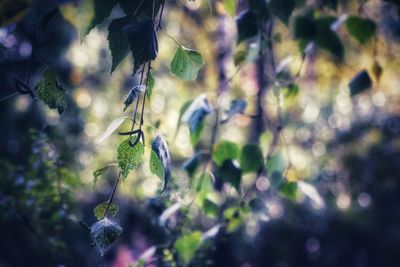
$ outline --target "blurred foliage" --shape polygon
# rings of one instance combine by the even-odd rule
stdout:
[[[0,266],[360,266],[396,266],[400,261],[397,251],[400,245],[399,216],[400,131],[399,102],[400,32],[399,5],[397,1],[370,0],[366,1],[222,0],[211,1],[48,0],[18,1],[1,1],[0,8],[0,67],[3,79],[0,100],[0,208]]]

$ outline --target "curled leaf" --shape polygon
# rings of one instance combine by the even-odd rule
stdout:
[[[201,95],[195,99],[186,110],[183,114],[182,117],[182,121],[188,123],[191,132],[195,132],[198,127],[206,116],[212,111],[212,107],[209,102],[205,95]]]
[[[164,179],[164,185],[162,191],[163,192],[166,188],[166,187],[171,175],[171,167],[170,156],[167,143],[166,142],[163,136],[159,135],[157,135],[153,141],[152,144],[152,151],[154,154],[152,153],[151,159],[151,171],[157,175],[162,179]],[[161,172],[157,171],[156,166],[159,166],[158,169],[162,168],[164,172]],[[157,158],[161,164],[161,166],[160,167],[156,160]]]
[[[181,208],[182,204],[178,202],[168,208],[160,215],[159,220],[159,224],[161,225],[165,225],[166,221],[176,212]]]
[[[146,86],[144,85],[136,85],[130,90],[124,101],[124,106],[125,104],[123,111],[125,111],[128,107],[136,98],[140,96],[140,93],[144,92],[146,90]]]
[[[221,123],[227,122],[227,121],[235,115],[238,114],[243,114],[247,106],[247,102],[245,100],[241,99],[234,99],[236,100],[232,100],[230,104],[229,109],[225,111],[226,118],[221,121]]]
[[[103,256],[106,251],[113,245],[119,236],[122,232],[123,231],[120,225],[107,219],[108,218],[104,218],[104,219],[97,222],[92,225],[90,234],[93,240],[96,247],[99,251],[102,256]]]

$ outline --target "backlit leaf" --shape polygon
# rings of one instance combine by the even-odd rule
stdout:
[[[365,19],[355,16],[352,16],[348,17],[345,23],[346,27],[348,31],[360,44],[364,44],[365,43],[374,36],[376,30],[376,26],[374,22],[373,21],[369,19]]]
[[[264,160],[263,155],[261,150],[258,145],[252,144],[246,144],[242,149],[240,157],[240,162],[241,170],[244,172],[255,172],[259,171],[262,167],[264,163]]]
[[[133,147],[130,146],[129,142],[129,138],[124,141],[118,145],[117,150],[117,162],[119,167],[121,171],[121,175],[123,180],[127,177],[130,171],[135,169],[141,164],[143,159],[144,149],[143,145],[140,141]]]
[[[199,71],[204,63],[201,54],[196,51],[180,46],[177,50],[170,65],[171,73],[177,77],[184,80],[195,80],[197,77]]]
[[[152,92],[154,88],[155,84],[155,80],[152,74],[152,72],[149,72],[148,83],[148,87],[146,91],[146,96],[148,99],[149,101],[151,98]]]
[[[108,202],[104,202],[96,206],[93,210],[95,217],[96,215],[97,220],[100,220],[104,218],[104,214],[108,204]],[[114,217],[115,217],[119,210],[119,209],[115,204],[111,203],[108,210],[108,214],[110,214]]]
[[[181,236],[180,238],[175,241],[174,246],[174,247],[178,253],[180,259],[183,263],[184,267],[185,266],[190,263],[196,252],[196,251],[200,244],[202,235],[200,232],[197,231],[192,233]]]
[[[43,75],[43,77],[39,82],[36,87],[36,89],[39,99],[47,105],[51,109],[57,109],[59,114],[62,114],[66,108],[65,89],[60,86],[57,80],[56,74],[52,71],[50,69],[46,69]]]
[[[221,142],[215,145],[213,150],[212,159],[218,166],[221,166],[225,160],[230,159],[237,159],[240,153],[239,148],[235,143],[228,141],[221,141]]]

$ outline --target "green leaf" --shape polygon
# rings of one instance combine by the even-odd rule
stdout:
[[[134,65],[133,74],[136,74],[140,66],[147,62],[155,59],[158,53],[158,41],[157,34],[155,30],[153,20],[149,19],[138,22],[133,22],[123,27],[123,32],[127,35],[131,50],[134,61]]]
[[[50,109],[57,109],[59,114],[62,114],[66,108],[65,89],[60,86],[57,80],[56,74],[50,69],[46,69],[43,75],[43,77],[36,86],[36,90],[38,94],[40,100],[46,104]]]
[[[117,150],[117,162],[119,167],[121,171],[121,175],[123,180],[127,177],[130,171],[136,169],[141,163],[143,159],[144,149],[144,148],[141,142],[139,142],[133,147],[130,146],[129,142],[129,138],[124,141],[118,145]]]
[[[372,81],[367,71],[365,70],[363,70],[356,74],[350,82],[349,85],[351,96],[353,96],[362,92],[372,87]]]
[[[259,171],[262,167],[264,163],[264,160],[263,155],[261,150],[258,145],[252,144],[246,144],[242,149],[242,151],[240,157],[240,163],[241,169],[244,173],[247,172],[255,172]]]
[[[235,143],[228,141],[222,141],[217,144],[214,147],[212,156],[212,160],[219,166],[221,166],[225,160],[232,159],[237,159],[239,155],[239,148]]]
[[[110,14],[112,10],[115,6],[117,4],[118,0],[93,0],[94,4],[94,16],[91,21],[91,22],[86,30],[83,34],[84,36],[86,35],[94,28],[98,25],[102,23]]]
[[[340,61],[342,61],[344,57],[344,48],[342,43],[336,32],[332,31],[330,27],[333,22],[336,21],[336,17],[324,17],[316,20],[317,30],[317,35],[315,41],[319,47],[327,51],[337,58]]]
[[[348,17],[345,24],[348,31],[360,44],[364,44],[365,43],[374,36],[376,29],[376,25],[373,21],[369,19],[365,19],[355,16],[352,16]]]
[[[155,80],[151,72],[149,72],[148,83],[148,87],[146,92],[146,96],[148,99],[149,101],[151,98],[152,92],[154,88],[155,84]]]
[[[223,164],[218,168],[217,173],[217,177],[221,178],[223,181],[227,182],[233,186],[239,193],[240,191],[241,175],[242,173],[239,167],[231,160],[227,160],[223,162]]]
[[[165,173],[164,167],[163,167],[162,163],[154,151],[152,149],[151,153],[150,162],[150,171],[161,179],[164,179]]]
[[[219,206],[215,203],[209,199],[207,198],[205,198],[202,204],[202,209],[205,215],[206,215],[212,218],[216,218],[217,217],[220,210]]]
[[[230,16],[234,17],[236,13],[236,0],[224,0],[224,6],[226,11]]]
[[[240,210],[236,207],[229,207],[229,208],[225,210],[223,215],[226,222],[227,222],[226,231],[229,233],[231,233],[237,230],[243,223],[244,222],[243,217]]]
[[[93,210],[95,217],[96,215],[97,220],[100,220],[104,218],[104,214],[108,204],[108,202],[104,202],[96,206]],[[108,214],[110,214],[114,217],[115,217],[119,210],[119,209],[115,204],[111,203],[108,210]]]
[[[112,73],[123,59],[128,55],[129,51],[129,44],[128,39],[126,35],[123,31],[122,28],[130,22],[130,17],[123,17],[112,20],[108,28],[108,34],[109,48],[111,52],[112,59],[112,63],[111,72]]]
[[[284,197],[290,200],[295,201],[296,201],[298,193],[297,190],[297,183],[295,182],[286,182],[282,183],[279,189],[279,193]]]
[[[123,111],[127,111],[125,110],[131,105],[134,100],[140,97],[140,94],[146,90],[146,86],[141,84],[139,85],[135,85],[129,92],[124,101],[124,107]]]
[[[157,135],[154,139],[152,143],[152,150],[150,162],[150,168],[153,173],[157,175],[160,179],[164,179],[164,184],[162,192],[165,190],[171,175],[171,166],[169,150],[167,144],[165,140],[161,135]]]
[[[195,129],[190,131],[190,140],[192,145],[195,146],[197,145],[200,140],[201,136],[202,133],[205,125],[204,121],[202,121],[198,123]]]
[[[106,218],[95,223],[91,226],[91,231],[90,233],[93,240],[97,249],[98,249],[101,255],[103,256],[106,251],[113,245],[123,230],[122,230],[121,226],[116,223],[111,221]]]
[[[237,16],[236,21],[237,29],[238,33],[237,38],[237,44],[241,43],[241,42],[254,36],[257,35],[258,31],[258,26],[257,22],[258,20],[256,12],[252,10],[247,10],[243,11]]]
[[[201,154],[199,153],[195,153],[195,154],[183,162],[182,167],[184,169],[185,169],[189,176],[192,177],[197,169],[201,161]]]
[[[297,39],[301,39],[309,41],[314,39],[315,38],[317,33],[317,29],[315,21],[311,18],[304,16],[298,16],[294,18],[293,23],[293,33],[295,38]]]
[[[273,14],[277,17],[287,25],[289,21],[289,19],[294,9],[296,4],[295,0],[270,0],[268,4],[269,4],[269,8],[272,14]]]
[[[131,119],[128,117],[120,117],[112,121],[100,138],[96,141],[96,144],[99,144],[109,137],[115,130],[119,128],[121,124],[126,120],[124,119]]]
[[[189,264],[194,256],[201,242],[201,233],[197,231],[195,231],[195,232],[181,236],[180,238],[175,241],[174,246],[174,247],[178,253],[179,257],[183,264],[185,266]]]
[[[93,182],[92,189],[94,189],[96,184],[98,180],[98,177],[102,176],[108,169],[110,166],[111,165],[106,165],[106,166],[97,170],[93,172],[93,178],[94,176]]]
[[[246,61],[248,55],[248,51],[242,50],[240,50],[234,53],[234,64],[235,66],[239,66],[240,65]]]
[[[204,63],[201,54],[196,51],[180,46],[177,50],[170,65],[171,73],[177,77],[184,80],[195,80],[197,77],[199,71]]]

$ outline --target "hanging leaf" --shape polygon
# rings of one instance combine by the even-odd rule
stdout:
[[[228,14],[233,17],[235,16],[236,12],[236,0],[224,0],[223,3],[224,1],[224,6],[227,13]]]
[[[160,179],[164,179],[164,184],[163,188],[161,192],[164,192],[165,190],[171,175],[171,167],[170,156],[167,144],[165,140],[161,135],[157,135],[154,139],[152,143],[152,151],[150,163],[150,168],[153,173],[157,175]]]
[[[237,159],[240,153],[239,148],[235,143],[228,141],[222,141],[217,144],[214,147],[212,156],[212,160],[219,166],[221,166],[225,160],[232,159]]]
[[[336,21],[336,17],[323,17],[316,20],[317,30],[317,35],[315,41],[319,47],[327,51],[337,58],[340,61],[342,61],[344,57],[344,47],[340,39],[336,33],[331,28],[331,24]]]
[[[201,242],[201,238],[202,236],[200,232],[197,231],[192,233],[181,236],[180,238],[175,241],[174,246],[174,247],[178,253],[179,257],[183,264],[185,266],[189,264],[194,256]]]
[[[96,183],[97,185],[98,177],[99,177],[103,175],[108,169],[110,166],[111,165],[106,165],[106,166],[97,170],[93,172],[93,178],[94,176],[92,188],[94,190]]]
[[[107,37],[109,44],[109,48],[111,52],[112,60],[111,75],[121,61],[128,55],[129,51],[129,43],[128,38],[123,31],[123,27],[128,24],[132,20],[128,17],[123,17],[112,20],[108,28],[108,37]]]
[[[240,191],[241,175],[242,173],[240,169],[234,161],[230,160],[225,160],[222,165],[218,168],[216,176],[220,178],[224,181],[230,183],[239,193]]]
[[[365,19],[355,16],[351,16],[347,18],[346,22],[346,26],[347,30],[360,44],[364,44],[375,35],[376,28],[376,24],[371,20],[369,19]]]
[[[91,231],[90,233],[95,245],[99,251],[102,256],[103,256],[106,251],[111,248],[123,230],[122,229],[117,223],[111,221],[106,218],[104,218],[91,226]]]
[[[97,220],[100,220],[104,218],[104,215],[106,208],[107,210],[108,202],[104,202],[96,206],[93,210],[95,217],[96,215]],[[108,210],[108,214],[110,214],[114,217],[115,217],[119,210],[119,209],[115,204],[111,203]]]
[[[247,172],[256,172],[260,170],[264,164],[264,158],[261,150],[258,145],[252,144],[246,144],[242,149],[240,157],[240,165],[241,169],[244,173]]]
[[[156,32],[153,24],[153,20],[149,19],[150,20],[146,20],[138,22],[133,22],[123,27],[123,30],[128,37],[128,39],[133,58],[134,58],[134,65],[133,74],[135,74],[141,65],[151,60],[155,59],[158,53],[158,41]]]
[[[51,109],[57,109],[59,114],[62,114],[66,108],[65,89],[60,86],[57,80],[56,74],[52,71],[50,69],[46,69],[43,75],[43,77],[39,82],[36,87],[36,89],[39,99],[47,105]]]
[[[118,165],[121,171],[121,175],[123,179],[124,180],[128,175],[130,171],[136,169],[141,163],[143,159],[144,149],[144,148],[141,142],[139,142],[133,147],[131,147],[129,142],[130,140],[129,138],[118,145],[117,150],[117,159]]]
[[[148,87],[146,91],[146,96],[148,99],[149,101],[151,98],[152,92],[155,85],[155,80],[151,72],[149,72],[148,83]]]
[[[381,76],[383,71],[383,69],[379,63],[375,60],[373,65],[372,68],[372,73],[375,79],[379,82]]]
[[[289,23],[289,19],[294,9],[296,4],[295,0],[270,0],[268,3],[270,11],[273,14],[283,22],[287,25]]]
[[[146,86],[144,85],[135,85],[129,92],[124,101],[124,107],[123,111],[127,111],[126,110],[134,100],[140,96],[140,94],[146,90]]]
[[[182,168],[186,170],[189,176],[192,177],[197,169],[201,161],[201,157],[200,153],[195,153],[195,154],[183,162],[182,167]]]
[[[295,201],[297,200],[298,193],[297,190],[298,187],[296,182],[286,182],[282,183],[279,189],[279,193],[284,197],[290,200]]]
[[[353,96],[362,92],[372,87],[372,81],[367,71],[365,70],[363,70],[356,74],[350,82],[349,85],[351,96]]]
[[[116,129],[118,129],[125,120],[126,119],[131,119],[128,117],[119,117],[111,122],[109,126],[108,126],[106,130],[96,142],[96,144],[99,144],[109,137]]]
[[[247,106],[247,102],[245,100],[241,99],[236,99],[231,101],[229,109],[225,111],[226,118],[224,118],[221,122],[221,123],[225,123],[226,122],[235,115],[238,114],[243,114]]]
[[[118,0],[93,0],[94,8],[94,16],[91,21],[88,27],[83,33],[84,37],[86,35],[94,28],[98,25],[102,23],[110,14],[112,10],[115,6],[117,4]]]
[[[205,95],[201,95],[198,97],[190,104],[182,115],[181,119],[183,123],[184,122],[188,123],[191,132],[195,132],[198,127],[200,124],[204,119],[212,110],[212,108],[208,100]]]
[[[196,51],[186,48],[182,46],[179,46],[172,60],[170,65],[171,73],[177,77],[184,80],[196,80],[199,71],[204,63],[201,54]]]
[[[257,35],[258,31],[258,23],[257,25],[258,20],[256,12],[252,10],[247,10],[243,11],[238,15],[236,19],[237,31],[238,32],[237,37],[237,44],[241,43],[241,42],[254,36]]]
[[[242,50],[240,50],[234,53],[234,64],[236,67],[240,65],[246,61],[248,55],[248,51]]]
[[[294,18],[293,23],[293,29],[294,37],[297,39],[302,39],[307,41],[311,41],[312,40],[316,37],[317,33],[317,27],[315,22],[312,18],[304,16],[298,16]]]

